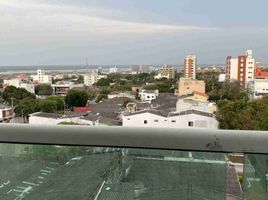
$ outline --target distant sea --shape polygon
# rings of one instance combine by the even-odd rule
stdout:
[[[48,71],[55,71],[59,72],[70,71],[84,71],[90,69],[96,69],[100,67],[104,70],[106,71],[107,70],[111,67],[113,67],[115,66],[123,71],[131,68],[132,65],[91,65],[87,66],[83,65],[46,65],[42,66],[38,65],[39,66],[0,66],[0,74],[4,74],[21,73],[29,73],[36,72],[37,69],[42,69]],[[178,69],[182,69],[184,67],[181,65],[170,65]],[[209,65],[207,64],[205,65],[201,65],[199,66],[206,67],[212,67],[213,65]],[[157,68],[161,66],[162,65],[148,65],[146,66],[151,66]],[[217,65],[214,65],[215,66],[224,66],[221,64]]]

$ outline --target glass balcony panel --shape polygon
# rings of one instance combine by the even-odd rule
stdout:
[[[46,200],[50,199],[65,200],[81,200],[85,199],[102,200],[168,200],[226,200],[226,174],[227,168],[226,155],[222,153],[210,153],[181,151],[159,150],[115,148],[101,147],[83,147],[40,145],[0,144],[0,199],[11,200]]]
[[[244,163],[244,174],[243,183],[244,199],[249,200],[264,200],[268,199],[268,155],[260,154],[245,154]]]

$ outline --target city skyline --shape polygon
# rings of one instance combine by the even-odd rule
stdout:
[[[76,1],[34,0],[26,0],[22,2],[18,0],[1,0],[0,5],[0,11],[2,15],[0,21],[1,30],[0,53],[0,66],[47,65],[71,65],[84,64],[86,56],[90,65],[151,64],[182,64],[185,56],[189,54],[196,54],[199,64],[216,64],[225,63],[226,56],[232,55],[236,56],[241,54],[247,49],[253,49],[255,58],[264,63],[268,63],[268,54],[266,50],[268,46],[268,40],[266,36],[268,32],[265,9],[268,4],[265,0],[258,0],[258,9],[252,9],[252,4],[246,4],[241,0],[234,2],[229,0],[222,2],[216,2],[209,0],[202,1],[190,0],[177,1],[171,0],[167,3],[159,0],[155,1],[124,1],[120,0],[114,1],[89,1],[82,0]],[[251,10],[250,16],[247,12],[236,15],[238,10]]]

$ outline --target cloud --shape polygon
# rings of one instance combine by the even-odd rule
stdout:
[[[22,35],[24,31],[31,35],[38,33],[53,35],[52,32],[56,35],[60,32],[65,35],[69,33],[98,34],[125,33],[163,33],[187,31],[207,31],[216,30],[216,28],[193,26],[186,26],[163,24],[143,23],[123,21],[124,20],[115,20],[111,18],[111,14],[119,11],[109,10],[93,7],[84,7],[56,4],[50,4],[41,0],[23,0],[25,1],[17,0],[0,0],[0,13],[2,13],[0,21],[1,30],[2,28],[6,30],[6,34],[10,34],[10,32],[19,31]]]

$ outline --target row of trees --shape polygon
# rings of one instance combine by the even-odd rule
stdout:
[[[217,102],[218,107],[219,109],[217,113],[217,118],[220,123],[220,128],[223,129],[250,130],[268,130],[268,97],[264,97],[263,99],[253,100],[248,99],[248,92],[240,86],[240,82],[226,82],[211,90],[209,93],[210,100]]]
[[[1,95],[3,99],[7,102],[12,102],[14,107],[15,107],[15,112],[17,116],[27,116],[32,113],[40,111],[52,113],[50,112],[59,112],[63,111],[66,107],[70,109],[70,110],[75,107],[79,107],[84,106],[86,105],[89,98],[89,96],[87,92],[83,91],[79,91],[73,90],[69,91],[66,97],[58,96],[49,96],[44,99],[36,99],[36,96],[33,94],[24,89],[11,86],[10,86],[5,89]]]

